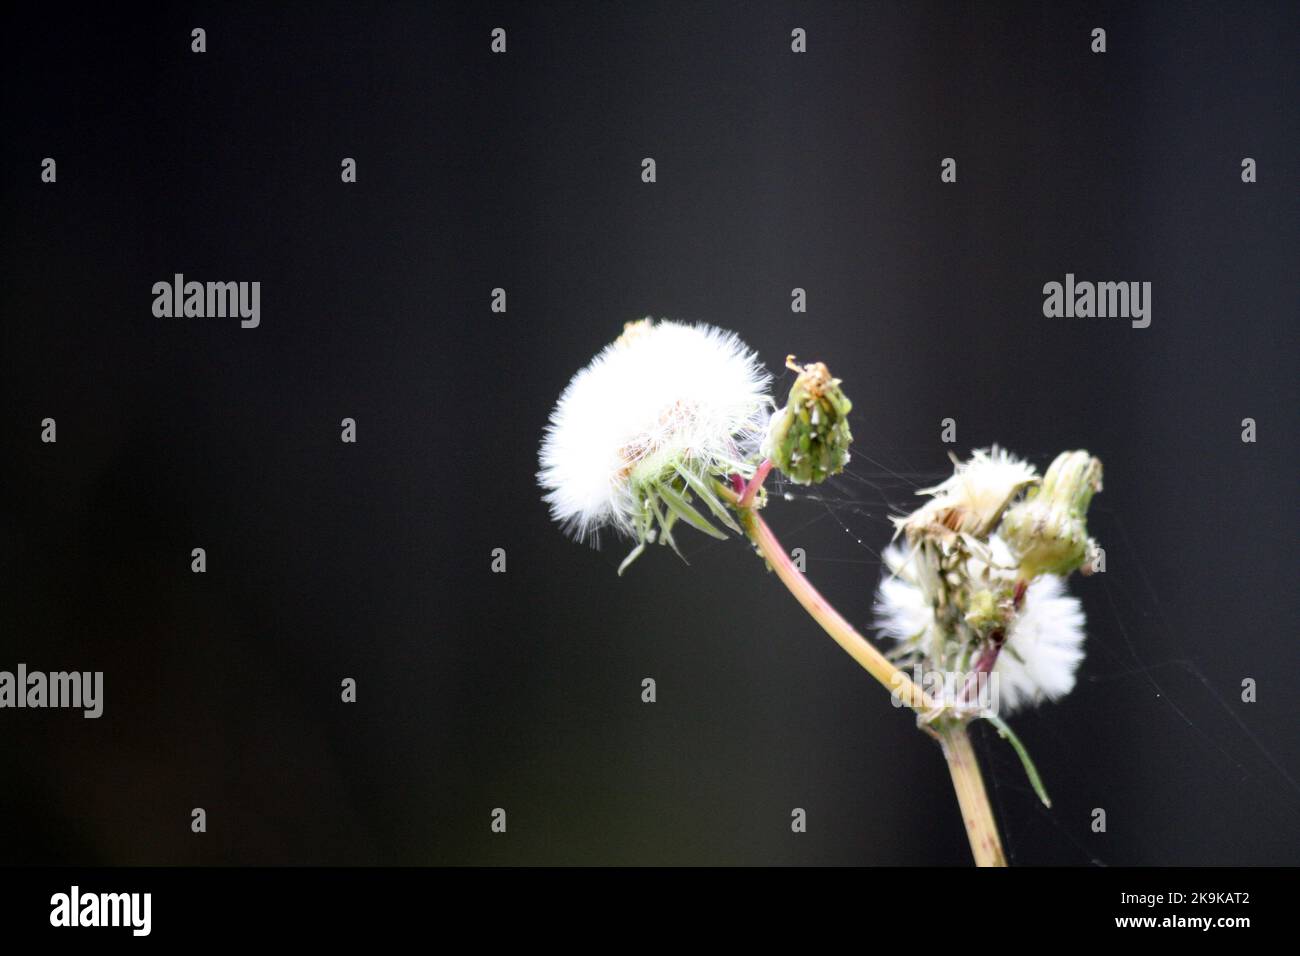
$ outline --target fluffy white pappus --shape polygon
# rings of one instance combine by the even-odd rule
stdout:
[[[993,669],[998,676],[1001,711],[1006,713],[1046,700],[1055,700],[1066,695],[1074,688],[1077,670],[1084,656],[1085,617],[1078,599],[1066,593],[1063,580],[1055,575],[1042,575],[1030,584],[1025,594],[1023,606],[1012,623],[1006,643],[999,654]]]
[[[914,642],[920,652],[927,657],[939,636],[933,609],[918,583],[918,570],[914,564],[913,551],[892,543],[881,553],[886,572],[879,585],[874,607],[876,628],[882,635],[901,643]]]
[[[894,519],[897,528],[914,534],[936,529],[944,533],[962,533],[983,536],[995,527],[1007,505],[1016,494],[1039,477],[1033,466],[996,445],[988,450],[975,450],[968,461],[957,463],[953,475],[939,485],[921,490],[916,493],[932,495],[932,499],[909,516]]]
[[[1074,688],[1077,670],[1084,657],[1085,619],[1080,602],[1066,592],[1063,580],[1055,575],[1042,575],[1028,586],[1020,610],[1011,622],[1006,640],[992,669],[998,675],[999,709],[1004,715],[1045,700],[1055,700],[1068,694]],[[911,549],[891,544],[882,555],[887,572],[879,585],[875,605],[876,627],[883,636],[913,647],[922,661],[935,659],[942,650],[943,634],[935,618],[933,607],[918,579],[922,572]],[[989,541],[994,556],[1008,556],[1009,550],[996,536]],[[985,566],[972,576],[986,578],[1003,573],[995,566]]]
[[[665,479],[680,465],[699,475],[746,470],[771,417],[770,376],[753,352],[734,334],[708,325],[646,320],[628,324],[620,338],[605,348],[568,383],[551,415],[540,450],[538,479],[554,519],[577,539],[592,539],[602,527],[611,526],[622,534],[632,535],[639,510],[635,489]]]

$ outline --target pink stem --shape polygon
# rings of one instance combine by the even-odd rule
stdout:
[[[742,508],[750,508],[758,492],[773,467],[773,461],[769,458],[763,461],[758,467],[753,478],[744,487],[738,506]]]

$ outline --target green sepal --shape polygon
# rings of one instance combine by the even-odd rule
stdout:
[[[720,540],[726,540],[728,535],[713,525],[693,508],[682,494],[672,489],[669,484],[664,483],[656,486],[656,493],[670,510],[680,518],[698,530]]]
[[[702,479],[687,469],[677,465],[677,472],[708,508],[727,528],[738,534],[744,533],[741,528],[732,517],[725,505],[717,497]]]
[[[626,569],[644,552],[647,541],[643,540],[636,545],[620,564],[617,571],[617,575],[621,577]]]

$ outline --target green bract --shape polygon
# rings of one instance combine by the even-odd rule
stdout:
[[[712,476],[698,473],[683,465],[675,465],[671,470],[650,481],[633,481],[632,491],[638,506],[635,528],[638,542],[618,568],[619,576],[644,550],[646,545],[655,541],[670,546],[681,555],[672,534],[673,527],[679,520],[714,538],[725,539],[727,535],[714,525],[699,509],[699,505],[730,530],[740,534],[742,530],[711,486]]]

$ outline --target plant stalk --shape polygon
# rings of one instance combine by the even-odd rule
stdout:
[[[759,552],[791,593],[833,640],[881,684],[907,706],[922,713],[936,710],[936,704],[907,674],[890,661],[842,617],[797,568],[769,527],[753,508],[740,511],[741,525]]]
[[[833,640],[882,685],[924,718],[941,714],[939,705],[903,671],[889,660],[843,618],[794,565],[792,559],[753,505],[758,489],[772,466],[765,461],[753,479],[734,493],[729,489],[718,489],[737,510],[740,522],[747,536],[785,586]],[[997,828],[965,722],[949,720],[930,730],[941,743],[977,866],[1007,866]]]
[[[970,741],[967,724],[961,721],[951,721],[936,729],[946,759],[976,865],[983,867],[1003,867],[1007,865],[996,824],[982,778],[977,759]]]

